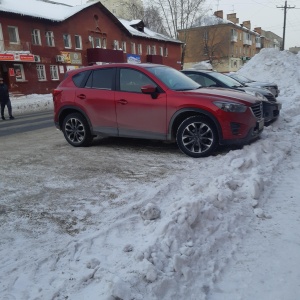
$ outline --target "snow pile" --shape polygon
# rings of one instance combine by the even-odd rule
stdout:
[[[249,78],[255,80],[267,82],[274,82],[278,84],[280,88],[280,93],[286,97],[294,96],[295,93],[299,95],[299,91],[297,88],[300,84],[300,51],[298,54],[294,54],[288,51],[280,51],[276,49],[268,49],[263,49],[244,65],[237,73],[244,75]]]
[[[20,172],[13,174],[13,167],[2,165],[7,172],[3,178],[1,215],[11,221],[2,222],[0,232],[3,241],[0,251],[1,272],[6,275],[1,282],[0,299],[29,299],[116,300],[189,299],[206,300],[243,240],[252,229],[251,224],[258,220],[268,220],[273,217],[262,208],[261,195],[272,185],[272,176],[300,145],[300,97],[299,72],[299,56],[267,49],[255,56],[240,72],[264,81],[272,80],[278,84],[281,91],[279,99],[283,104],[281,116],[274,124],[266,128],[258,141],[239,149],[230,151],[222,149],[213,156],[202,159],[193,159],[177,153],[161,153],[123,149],[94,147],[72,150],[66,143],[40,146],[43,153],[51,150],[48,156],[42,158],[35,147],[35,152],[39,159],[37,166],[31,165],[31,157],[25,156],[28,166],[21,159],[21,153],[17,152],[10,163],[17,167],[25,165],[35,175],[23,176]],[[25,189],[28,200],[22,218],[7,213],[12,211],[15,202],[18,206]],[[17,177],[18,185],[6,188],[13,175]],[[287,163],[287,168],[299,169],[299,161]],[[68,234],[58,230],[60,225]],[[35,221],[39,226],[33,228]],[[64,219],[60,220],[63,211]],[[38,198],[38,203],[32,200]]]
[[[10,97],[13,109],[13,114],[15,115],[19,115],[25,113],[35,112],[53,109],[53,101],[52,94],[31,94],[33,95],[28,95],[17,97]]]

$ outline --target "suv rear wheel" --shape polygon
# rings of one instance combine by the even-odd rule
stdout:
[[[63,122],[62,130],[64,134],[65,138],[68,142],[70,144],[75,147],[83,147],[88,146],[92,143],[93,137],[90,130],[88,123],[84,117],[81,114],[77,113],[73,113],[66,116]]]
[[[201,116],[194,116],[186,119],[182,122],[177,131],[176,138],[178,146],[182,152],[192,157],[198,158],[207,156],[211,154],[215,149],[218,144],[218,138],[217,133],[213,125],[210,120],[205,117]]]

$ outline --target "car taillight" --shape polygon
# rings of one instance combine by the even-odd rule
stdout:
[[[53,97],[55,97],[61,94],[62,92],[62,90],[60,90],[54,89],[52,92]]]

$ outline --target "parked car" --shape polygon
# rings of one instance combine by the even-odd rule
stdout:
[[[256,96],[263,101],[263,116],[265,120],[265,124],[267,125],[276,120],[279,116],[282,105],[281,103],[277,101],[273,94],[269,91],[265,89],[253,87],[249,87],[224,74],[215,71],[203,70],[196,70],[189,69],[180,71],[204,87],[218,87],[237,90],[246,92]]]
[[[278,97],[279,93],[280,92],[277,84],[273,83],[256,81],[250,79],[244,76],[233,72],[234,73],[229,73],[225,75],[227,75],[243,84],[243,85],[251,87],[264,88],[268,90],[276,97]]]
[[[262,116],[262,102],[251,95],[232,90],[200,88],[198,84],[180,72],[167,66],[151,64],[115,64],[97,65],[81,68],[67,72],[65,78],[53,92],[54,110],[54,120],[56,127],[62,131],[68,143],[76,147],[91,145],[94,136],[111,136],[176,141],[180,150],[191,157],[202,157],[210,155],[219,144],[244,144],[258,138],[264,127],[264,120]]]

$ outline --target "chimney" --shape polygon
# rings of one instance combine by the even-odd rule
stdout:
[[[232,14],[227,14],[227,20],[233,22],[235,24],[239,23],[239,19],[237,18],[236,17],[236,13],[230,13]]]
[[[223,19],[223,10],[218,10],[220,11],[215,11],[214,14],[216,17]]]
[[[243,26],[250,30],[251,28],[251,22],[249,21],[243,21]]]
[[[262,30],[261,27],[257,27],[253,29],[255,30],[254,31],[261,35],[262,34]]]

